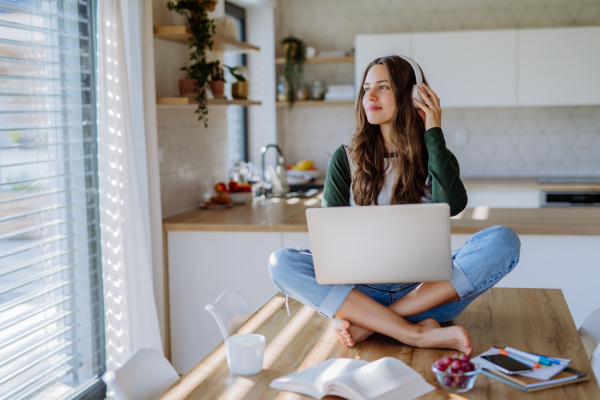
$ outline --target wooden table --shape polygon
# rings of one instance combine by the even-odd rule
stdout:
[[[600,390],[561,291],[557,289],[525,289],[493,288],[474,301],[454,322],[465,327],[470,333],[475,356],[493,346],[509,346],[534,352],[572,359],[572,368],[588,371],[591,377],[590,381],[527,394],[480,373],[472,390],[459,396],[442,390],[430,368],[433,362],[444,355],[452,355],[456,351],[413,348],[377,333],[353,348],[343,347],[333,332],[333,322],[321,316],[317,312],[293,299],[289,300],[291,318],[287,315],[284,296],[280,292],[252,316],[236,333],[261,333],[267,338],[263,372],[246,378],[229,372],[226,362],[225,345],[221,344],[174,384],[159,400],[187,400],[214,399],[225,400],[248,399],[305,399],[310,398],[295,393],[276,390],[267,387],[273,379],[314,365],[333,357],[357,358],[372,361],[388,355],[396,357],[412,367],[437,389],[421,398],[426,399],[581,399],[600,399]],[[338,397],[328,396],[332,400]]]

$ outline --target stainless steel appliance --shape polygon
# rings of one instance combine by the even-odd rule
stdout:
[[[600,206],[600,189],[598,190],[572,190],[550,191],[541,191],[540,206],[545,207],[581,206]],[[537,179],[538,183],[549,184],[595,184],[600,183],[600,177],[592,176],[584,176],[582,177],[543,177]]]
[[[541,194],[540,205],[544,207],[581,206],[600,206],[600,191],[542,191]]]

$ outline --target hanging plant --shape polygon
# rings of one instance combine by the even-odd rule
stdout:
[[[195,85],[197,95],[195,99],[198,103],[198,107],[195,112],[199,114],[198,121],[204,121],[205,128],[209,119],[207,117],[208,112],[205,87],[208,83],[211,76],[212,67],[206,60],[206,49],[211,50],[213,45],[212,36],[215,32],[215,27],[214,20],[208,18],[208,12],[214,11],[217,0],[176,0],[167,2],[168,9],[174,11],[188,19],[192,35],[190,39],[190,59],[191,65],[187,67],[182,67],[181,70],[186,71],[188,78],[196,80]]]
[[[305,59],[305,49],[306,47],[303,41],[293,36],[289,36],[282,40],[282,43],[284,47],[285,56],[284,75],[289,87],[289,94],[288,98],[289,106],[292,107],[294,102],[297,86],[301,83],[302,79]]]

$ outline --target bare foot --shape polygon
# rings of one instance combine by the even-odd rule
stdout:
[[[471,346],[470,337],[466,329],[460,326],[441,327],[439,323],[433,319],[427,319],[416,324],[423,327],[422,336],[418,341],[418,347],[427,348],[448,348],[461,351],[468,355],[472,353],[473,350]]]
[[[363,341],[372,335],[373,331],[354,325],[350,324],[350,321],[343,320],[336,323],[334,327],[334,330],[340,340],[345,346],[352,347],[357,343]]]

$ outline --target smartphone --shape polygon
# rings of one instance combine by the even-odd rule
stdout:
[[[532,371],[532,368],[520,362],[509,357],[504,355],[499,354],[495,355],[481,356],[485,359],[502,368],[504,373],[511,375],[516,374]]]

